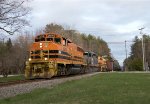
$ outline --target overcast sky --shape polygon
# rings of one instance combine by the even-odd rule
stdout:
[[[38,29],[45,26],[46,24],[54,22],[63,25],[69,26],[73,29],[75,29],[82,33],[93,34],[96,36],[99,36],[107,42],[123,42],[119,44],[109,44],[109,46],[114,57],[119,61],[121,65],[125,57],[125,46],[124,41],[126,40],[131,41],[136,36],[134,35],[139,35],[139,31],[138,29],[144,26],[145,28],[144,32],[148,33],[150,30],[150,0],[33,0],[31,4],[31,6],[33,9],[31,16],[31,23],[32,29]],[[131,43],[127,42],[128,51],[128,55],[130,52],[130,47],[129,49]]]

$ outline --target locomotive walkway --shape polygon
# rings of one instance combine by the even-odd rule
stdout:
[[[68,81],[75,80],[83,78],[92,76],[101,73],[99,72],[92,72],[94,73],[90,73],[81,75],[72,76],[70,77],[60,78],[54,79],[41,81],[39,82],[40,81],[37,82],[27,83],[15,85],[13,85],[5,87],[0,87],[0,99],[3,99],[4,98],[16,96],[16,95],[24,93],[28,93],[35,89],[40,88],[44,88],[49,87],[47,88],[52,88],[57,85],[64,82]]]

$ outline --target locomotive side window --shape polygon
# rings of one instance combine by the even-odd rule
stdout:
[[[29,52],[32,54],[34,54],[34,51]]]
[[[63,45],[66,46],[67,45],[67,41],[64,37],[63,39]]]
[[[36,37],[35,42],[44,41],[45,41],[45,35],[40,35]]]
[[[61,44],[61,39],[59,38],[55,38],[55,42],[59,44]]]
[[[36,42],[38,42],[40,40],[36,38],[35,41]]]
[[[42,36],[41,41],[45,41],[45,38],[43,37]]]
[[[48,50],[43,50],[43,53],[48,53]]]
[[[35,52],[34,50],[34,54],[40,54],[40,50],[36,50]]]
[[[93,54],[89,53],[89,57],[92,57],[92,55]]]

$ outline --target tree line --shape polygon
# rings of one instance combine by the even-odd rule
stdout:
[[[135,42],[131,45],[131,51],[130,56],[126,59],[124,61],[124,66],[126,70],[131,71],[141,71],[145,70],[143,68],[143,58],[142,43],[142,38],[139,38],[136,36],[133,41]],[[144,35],[143,37],[143,41],[145,49],[144,52],[145,50],[145,69],[148,70],[149,70],[150,66],[150,36],[148,35]]]
[[[22,36],[24,35],[20,36],[22,35],[19,36],[14,40],[13,41],[9,38],[6,42],[4,41],[0,41],[0,74],[1,74],[7,77],[8,74],[19,74],[24,73],[25,65],[25,63],[29,56],[28,57],[29,53],[29,47],[32,42],[32,37],[28,35]]]

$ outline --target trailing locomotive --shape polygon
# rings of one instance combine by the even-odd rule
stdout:
[[[88,52],[84,52],[84,62],[86,63],[86,67],[88,72],[92,72],[95,71],[93,72],[98,71],[99,66],[98,63],[98,56],[93,52],[92,52],[86,51]]]

